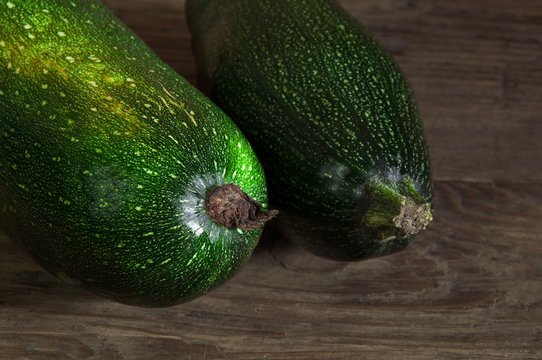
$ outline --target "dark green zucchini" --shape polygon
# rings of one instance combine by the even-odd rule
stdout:
[[[10,0],[0,2],[0,225],[10,238],[21,244],[43,267],[62,279],[85,286],[98,293],[125,303],[144,306],[170,305],[193,299],[232,277],[247,259],[255,247],[268,214],[264,213],[267,203],[266,186],[262,168],[245,137],[224,113],[164,63],[138,38],[94,0]]]
[[[265,169],[268,179],[270,202],[281,210],[281,219],[292,239],[318,255],[339,260],[355,260],[392,253],[405,247],[414,236],[432,220],[432,183],[428,153],[414,97],[409,84],[392,58],[372,35],[332,0],[187,0],[186,9],[202,84],[216,102],[238,125],[252,144]]]

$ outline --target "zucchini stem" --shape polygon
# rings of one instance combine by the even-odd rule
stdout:
[[[239,186],[232,184],[225,184],[227,185],[218,186],[209,191],[206,198],[206,212],[211,219],[221,225],[228,228],[237,228],[248,231],[259,229],[266,222],[272,219],[278,214],[278,210],[263,211],[262,205],[252,198],[247,195]]]
[[[388,186],[377,182],[367,185],[366,190],[368,204],[368,208],[363,216],[363,222],[371,231],[375,232],[380,240],[385,241],[397,236],[402,236],[413,235],[424,229],[432,220],[431,205],[416,192],[410,179],[404,179],[399,182]]]

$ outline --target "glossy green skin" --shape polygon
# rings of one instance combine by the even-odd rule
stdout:
[[[414,97],[408,83],[391,57],[367,31],[334,2],[329,0],[187,0],[187,14],[201,78],[209,87],[214,101],[236,122],[252,144],[265,169],[268,179],[270,202],[281,210],[280,217],[292,239],[318,255],[338,260],[355,260],[387,254],[405,248],[412,236],[399,236],[382,242],[364,227],[361,220],[367,208],[366,184],[380,183],[397,192],[397,182],[404,178],[410,179],[418,193],[431,205],[432,201],[432,187],[428,153]]]
[[[225,114],[157,57],[147,46],[97,2],[90,0],[11,0],[0,2],[0,160],[0,226],[14,240],[22,244],[42,266],[60,278],[89,288],[98,293],[125,303],[144,306],[170,305],[193,299],[232,277],[253,251],[261,232],[224,228],[210,220],[204,211],[206,191],[215,186],[233,182],[267,208],[267,197],[263,171],[247,140]]]

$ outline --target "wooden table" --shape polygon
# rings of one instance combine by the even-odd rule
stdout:
[[[394,55],[415,88],[432,157],[436,197],[435,221],[406,250],[391,256],[355,263],[339,263],[316,258],[282,238],[278,229],[268,228],[263,240],[241,273],[229,283],[190,303],[162,309],[143,309],[117,304],[55,280],[0,233],[0,359],[402,359],[542,359],[542,49],[542,6],[538,0],[409,0],[341,0],[345,7],[374,33]],[[103,2],[182,75],[195,84],[195,68],[182,0],[108,0]]]

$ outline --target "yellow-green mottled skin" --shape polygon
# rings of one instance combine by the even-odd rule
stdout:
[[[332,0],[188,0],[186,5],[202,86],[208,86],[214,100],[238,124],[253,146],[265,169],[269,182],[270,202],[281,210],[281,218],[292,238],[316,254],[338,260],[356,260],[390,253],[405,248],[413,234],[390,236],[389,230],[368,225],[367,209],[372,208],[371,219],[376,220],[375,211],[383,208],[378,204],[371,204],[375,197],[369,194],[377,187],[383,187],[401,195],[398,199],[432,208],[432,188],[428,153],[414,97],[408,83],[391,57],[371,35]],[[383,217],[391,221],[397,214],[392,206]],[[420,222],[425,226],[431,218],[430,211]]]
[[[86,286],[96,292],[123,302],[145,306],[169,305],[189,300],[224,282],[236,273],[255,247],[262,229],[246,231],[221,227],[208,218],[204,210],[206,192],[216,186],[232,182],[267,208],[267,197],[263,171],[248,142],[227,116],[198,91],[166,65],[138,38],[94,0],[63,0],[0,0],[0,226],[12,238],[23,245],[41,265],[62,279]]]

